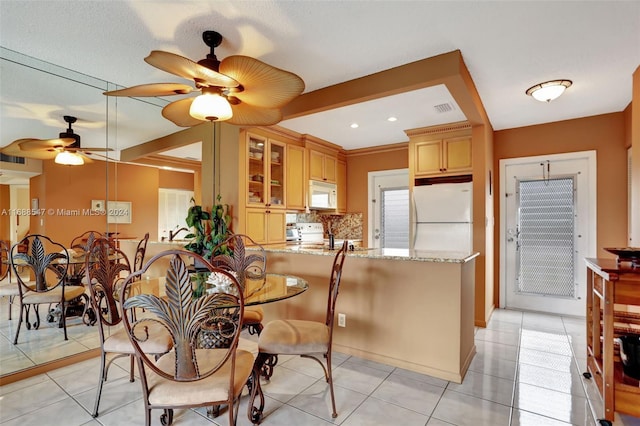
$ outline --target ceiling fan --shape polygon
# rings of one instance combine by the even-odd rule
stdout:
[[[154,67],[192,81],[195,87],[186,84],[174,83],[159,83],[139,85],[119,90],[104,92],[108,96],[150,97],[187,94],[197,91],[203,92],[198,96],[174,101],[163,108],[162,115],[180,127],[191,127],[206,121],[225,121],[235,125],[267,126],[275,124],[282,120],[281,108],[303,92],[305,86],[303,80],[295,74],[272,66],[253,58],[239,55],[230,56],[219,62],[213,50],[222,43],[222,37],[217,31],[204,31],[203,40],[210,49],[210,53],[197,63],[179,55],[154,49],[144,60]]]
[[[81,137],[73,131],[72,124],[78,121],[76,117],[64,115],[63,118],[68,125],[67,129],[59,134],[59,138],[53,139],[43,139],[27,138],[15,140],[10,144],[0,150],[2,154],[13,156],[44,160],[55,159],[56,163],[68,165],[79,165],[92,162],[92,160],[86,156],[96,152],[101,152],[114,151],[110,148],[82,148],[80,143]]]

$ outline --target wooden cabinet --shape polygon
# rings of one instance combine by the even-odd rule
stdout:
[[[306,193],[307,183],[304,172],[305,154],[305,148],[297,145],[287,145],[286,158],[286,205],[288,210],[304,210],[306,207]]]
[[[286,205],[286,195],[285,184],[286,144],[273,139],[247,133],[247,173],[246,200],[247,206],[264,207],[276,209],[284,209]]]
[[[337,160],[337,172],[336,176],[337,192],[337,211],[340,213],[346,213],[347,209],[347,186],[346,182],[347,176],[347,167],[346,162],[342,160]]]
[[[310,150],[309,153],[309,178],[313,180],[332,182],[336,183],[337,163],[337,158],[332,155],[318,151]]]
[[[471,137],[458,137],[453,138],[417,142],[413,144],[413,164],[415,176],[423,176],[449,174],[458,174],[472,171],[472,162]]]
[[[614,342],[615,337],[624,333],[629,333],[629,324],[640,324],[640,314],[630,310],[630,306],[640,307],[640,270],[620,267],[615,260],[605,259],[586,259],[587,269],[587,313],[587,363],[588,373],[595,382],[603,400],[604,413],[595,413],[596,417],[604,416],[605,420],[614,421],[614,412],[629,414],[640,418],[640,392],[639,381],[624,375],[617,348]]]
[[[263,244],[276,243],[284,243],[286,240],[286,215],[284,210],[275,210],[259,208],[247,208],[246,211],[245,233],[251,237],[257,243]]]

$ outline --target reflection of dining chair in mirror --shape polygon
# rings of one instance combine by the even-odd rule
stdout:
[[[84,258],[84,256],[92,245],[95,239],[103,237],[103,234],[97,231],[87,231],[72,239],[69,251],[70,258]],[[84,269],[85,267],[83,262],[78,263],[76,262],[71,262],[69,277],[66,282],[76,284],[82,282],[86,284],[86,280],[83,280],[85,276]]]
[[[126,278],[131,272],[130,264],[125,254],[115,247],[111,240],[104,238],[96,238],[88,250],[85,263],[86,277],[89,283],[91,304],[98,317],[98,327],[101,351],[99,383],[97,391],[93,415],[97,418],[99,411],[99,405],[104,382],[107,381],[109,367],[114,360],[126,356],[130,357],[130,381],[134,382],[134,349],[130,342],[126,331],[122,325],[121,308],[117,299],[117,293]],[[148,323],[148,338],[139,344],[146,353],[160,355],[169,351],[172,345],[170,336],[160,324]],[[115,355],[107,362],[107,354]]]
[[[143,390],[143,401],[145,409],[145,425],[151,425],[151,409],[164,409],[160,422],[165,425],[173,423],[173,408],[183,408],[226,405],[229,417],[229,425],[235,425],[238,411],[240,395],[252,371],[254,356],[248,351],[237,348],[241,330],[241,318],[244,308],[244,297],[237,280],[230,272],[212,266],[199,255],[185,250],[169,250],[160,253],[151,258],[142,269],[128,277],[120,293],[120,300],[124,300],[122,317],[131,342],[134,346]],[[206,293],[194,299],[191,277],[186,265],[196,259],[206,267],[206,273],[222,274],[229,279],[229,292]],[[138,284],[137,275],[143,275],[156,261],[165,264],[169,260],[165,283],[166,297],[161,298],[153,294],[143,293],[127,298],[129,287]],[[174,343],[173,349],[155,361],[143,350],[142,345],[146,338],[144,322],[149,320],[158,321],[170,332]],[[205,323],[223,334],[228,343],[227,347],[204,349],[198,347],[198,336]],[[129,310],[144,308],[146,315],[132,323]]]
[[[314,359],[323,367],[325,379],[329,386],[332,408],[332,418],[337,417],[332,375],[331,359],[332,349],[332,339],[335,309],[346,251],[347,242],[345,242],[334,258],[329,285],[328,303],[324,322],[303,320],[274,320],[267,323],[260,335],[258,343],[259,353],[256,362],[256,371],[264,373],[267,379],[273,374],[273,368],[277,362],[277,355],[298,355],[302,357]],[[327,366],[318,358],[316,354],[322,354]],[[267,368],[263,372],[263,366]],[[270,362],[265,363],[269,358]]]
[[[263,247],[246,235],[240,234],[233,234],[213,249],[212,265],[231,271],[236,273],[240,286],[244,289],[247,280],[264,282],[266,278],[266,253]],[[264,312],[262,308],[258,306],[252,306],[246,308],[244,312],[243,327],[248,329],[250,334],[260,334],[263,328],[262,323],[264,316]],[[247,254],[246,247],[252,247],[249,254]]]
[[[0,240],[0,297],[8,297],[8,319],[11,320],[12,316],[13,302],[15,297],[20,295],[17,283],[13,283],[9,258],[9,245],[4,241]]]
[[[60,325],[64,330],[64,339],[68,341],[66,324],[67,308],[68,303],[84,294],[84,286],[66,286],[65,282],[69,266],[69,256],[65,247],[43,235],[33,234],[25,237],[11,248],[10,255],[10,261],[13,271],[18,283],[20,307],[20,316],[13,344],[17,344],[22,322],[26,320],[26,326],[29,330],[32,325],[29,321],[30,306],[34,307],[36,322],[32,324],[35,329],[40,327],[39,305],[44,304],[52,305],[57,304],[60,316]],[[33,277],[33,282],[25,281],[22,273],[18,272],[22,269],[28,270]],[[30,253],[19,253],[19,246],[27,242],[29,246]]]
[[[149,237],[148,231],[143,238],[139,242],[136,249],[134,261],[133,272],[140,270],[144,263],[146,253],[146,249]]]

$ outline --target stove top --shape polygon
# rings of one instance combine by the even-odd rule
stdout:
[[[295,226],[298,230],[300,242],[304,244],[306,243],[317,244],[323,244],[324,240],[324,229],[322,223],[314,222],[309,223],[296,223]]]

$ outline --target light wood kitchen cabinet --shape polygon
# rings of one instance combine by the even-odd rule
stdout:
[[[247,208],[246,212],[245,233],[251,237],[255,242],[260,244],[283,243],[286,241],[286,215],[284,210],[275,210],[259,208]]]
[[[288,210],[304,210],[306,207],[306,182],[304,171],[305,149],[304,147],[288,144],[286,154],[286,205]]]
[[[336,181],[337,187],[337,211],[340,213],[346,213],[347,209],[347,186],[346,182],[347,178],[347,166],[346,162],[342,160],[337,160],[337,177]]]
[[[253,134],[247,132],[247,173],[246,200],[247,206],[277,209],[284,209],[286,205],[285,173],[286,161],[286,144],[273,139]]]
[[[421,176],[464,173],[472,171],[472,160],[471,137],[458,137],[454,138],[417,142],[413,145],[414,171],[415,176]]]
[[[309,178],[313,180],[331,182],[336,183],[337,165],[337,159],[335,156],[314,150],[309,150]]]

